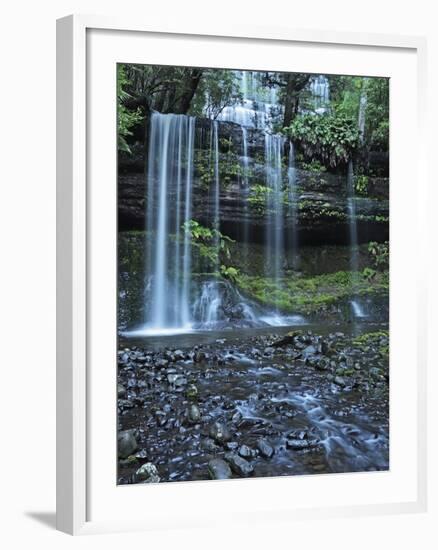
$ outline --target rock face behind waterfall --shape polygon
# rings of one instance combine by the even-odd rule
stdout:
[[[297,194],[296,198],[299,221],[298,231],[300,244],[349,244],[349,226],[345,175],[296,169]],[[220,198],[221,218],[221,230],[234,239],[240,239],[246,219],[250,224],[250,241],[263,243],[268,218],[255,202],[248,210],[242,198],[243,178],[237,167],[243,165],[242,157],[244,149],[242,128],[235,123],[219,121],[219,149],[221,168],[228,171],[226,178],[221,178]],[[134,149],[130,158],[121,158],[119,162],[118,192],[119,206],[119,229],[124,230],[145,229],[146,187],[145,160],[143,152]],[[359,242],[388,239],[388,178],[370,177],[367,198],[356,198],[357,229]],[[247,165],[251,175],[247,180],[249,197],[256,186],[265,185],[265,132],[248,127],[246,134],[247,138]],[[205,182],[205,175],[198,164],[195,168],[193,176],[193,217],[208,226],[211,195]],[[196,119],[195,156],[205,154],[210,144],[211,119]],[[294,222],[285,211],[284,220],[285,230]]]

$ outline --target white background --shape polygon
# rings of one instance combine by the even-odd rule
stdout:
[[[431,9],[434,3],[419,0],[406,6],[396,1],[313,0],[260,2],[256,0],[233,1],[167,0],[163,2],[95,0],[18,2],[2,10],[1,49],[1,148],[2,156],[0,216],[2,242],[1,297],[2,327],[0,416],[2,423],[1,438],[0,541],[7,549],[25,546],[50,548],[92,548],[99,543],[109,549],[145,545],[151,548],[234,548],[244,545],[251,548],[289,547],[355,549],[390,546],[400,549],[417,547],[427,550],[438,544],[438,500],[436,468],[430,470],[430,512],[422,515],[336,520],[231,528],[224,524],[214,531],[198,530],[72,538],[54,531],[55,407],[55,29],[55,18],[71,13],[129,14],[158,24],[171,18],[182,25],[190,19],[202,23],[203,18],[227,25],[234,20],[240,23],[318,29],[427,35],[429,42],[429,124],[431,165],[435,158],[438,101],[433,103],[437,86],[438,50],[437,18]],[[430,464],[437,464],[436,420],[438,416],[436,375],[434,369],[436,321],[431,312],[438,305],[435,288],[430,288],[429,392]],[[430,235],[437,234],[437,217],[434,213],[438,196],[430,171]],[[436,257],[430,259],[430,281],[437,280]],[[437,246],[431,236],[429,249],[432,255]]]

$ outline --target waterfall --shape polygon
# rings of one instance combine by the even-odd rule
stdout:
[[[296,179],[295,156],[294,146],[291,140],[289,144],[288,180],[288,211],[289,223],[292,227],[288,233],[289,243],[289,248],[292,258],[291,265],[293,269],[297,269],[298,263],[298,224],[297,201],[298,200],[296,188]]]
[[[303,319],[298,316],[282,317],[278,311],[258,305],[243,297],[232,283],[221,276],[221,265],[219,254],[221,247],[221,194],[220,123],[227,121],[239,124],[242,138],[240,163],[242,176],[238,181],[237,188],[243,216],[241,238],[243,259],[246,265],[250,263],[249,247],[251,211],[249,200],[252,182],[249,169],[249,135],[252,130],[263,130],[265,159],[264,172],[266,185],[268,189],[266,201],[266,276],[272,278],[279,290],[283,282],[286,253],[284,231],[286,214],[289,218],[288,248],[292,250],[294,267],[297,254],[296,208],[296,180],[293,145],[289,143],[289,164],[283,168],[285,137],[272,133],[272,108],[277,106],[277,89],[262,90],[262,73],[247,71],[235,71],[240,80],[241,101],[225,108],[209,127],[199,124],[198,142],[203,141],[202,135],[208,134],[209,144],[206,148],[210,178],[207,202],[204,206],[205,223],[214,234],[210,244],[217,252],[211,271],[192,280],[192,263],[199,253],[192,243],[192,234],[186,227],[192,218],[195,198],[194,176],[195,168],[195,140],[196,118],[184,115],[152,113],[150,121],[146,202],[144,307],[144,323],[138,334],[160,334],[201,329],[227,328],[231,326],[277,326],[302,323]],[[289,209],[285,211],[284,201],[286,197]]]
[[[248,252],[250,212],[248,207],[249,187],[249,163],[248,152],[247,129],[248,128],[242,127],[242,150],[243,148],[242,165],[243,175],[240,190],[240,194],[243,207],[243,227],[242,236],[243,252],[245,263],[248,261]]]
[[[266,198],[266,215],[267,219],[266,224],[266,271],[270,268],[271,274],[274,279],[278,287],[281,285],[283,272],[284,249],[283,236],[283,184],[282,161],[282,154],[284,143],[284,138],[279,135],[265,133],[265,158],[266,182],[268,190]]]
[[[193,171],[193,161],[195,126],[195,118],[182,115],[152,113],[151,119],[147,188],[146,234],[145,245],[146,269],[145,326],[157,331],[171,327],[183,327],[190,324],[191,249],[189,236],[185,233],[183,245],[181,248],[181,226],[190,220]]]
[[[212,207],[212,224],[214,231],[213,243],[217,253],[217,259],[214,267],[215,271],[215,277],[219,277],[220,269],[219,251],[220,249],[220,183],[219,160],[219,135],[218,120],[213,120],[211,130],[211,146],[213,158],[213,174],[212,199],[211,203]],[[213,280],[203,285],[198,305],[194,304],[198,319],[200,318],[205,325],[210,326],[219,320],[219,310],[221,303],[221,298],[218,286],[218,280]]]
[[[207,328],[215,326],[220,317],[221,297],[218,291],[218,285],[217,281],[210,281],[203,284],[201,290],[199,297],[195,303],[194,310],[196,318],[202,327]]]
[[[312,95],[313,103],[313,107],[316,113],[322,114],[326,112],[329,101],[330,92],[328,79],[323,75],[319,75],[311,78],[309,87]]]
[[[242,126],[242,143],[243,155],[242,159],[243,177],[243,186],[246,188],[248,185],[248,169],[249,165],[248,160],[248,151],[247,132],[247,128]]]
[[[348,166],[347,179],[347,192],[348,194],[347,201],[349,221],[350,251],[350,268],[352,272],[357,272],[358,268],[358,237],[357,228],[356,207],[355,200],[354,181],[353,164],[350,159]]]
[[[360,305],[354,295],[354,288],[356,284],[356,280],[358,275],[359,265],[358,235],[357,226],[356,206],[355,197],[353,163],[351,159],[348,164],[347,181],[347,204],[349,221],[350,253],[350,266],[353,290],[351,304],[354,316],[357,317],[364,317],[365,315]]]
[[[183,266],[183,275],[181,300],[182,316],[182,326],[190,326],[190,306],[191,268],[191,237],[187,229],[184,233]],[[195,118],[190,116],[188,139],[187,162],[185,189],[185,204],[184,208],[185,214],[184,216],[185,224],[188,224],[191,218],[191,209],[192,193],[194,148],[195,126]]]
[[[277,101],[276,90],[271,87],[269,100],[270,98],[271,103],[267,102],[261,90],[262,86],[262,77],[261,73],[253,71],[233,71],[240,82],[240,91],[242,98],[241,102],[237,102],[233,105],[226,106],[221,112],[217,118],[218,120],[236,123],[243,127],[266,130],[272,128],[272,114],[271,112]]]

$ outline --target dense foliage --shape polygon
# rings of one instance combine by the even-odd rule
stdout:
[[[193,219],[183,225],[184,232],[189,235],[193,245],[198,252],[200,261],[202,265],[201,269],[208,271],[217,269],[226,270],[224,266],[219,267],[221,263],[229,260],[230,256],[229,244],[233,242],[231,238],[221,233],[218,229],[206,227]],[[227,274],[232,275],[233,271]]]
[[[256,94],[268,101],[270,92],[275,90],[277,106],[272,106],[274,131],[283,132],[296,142],[304,168],[314,161],[331,170],[343,165],[351,158],[356,159],[356,174],[366,174],[368,169],[364,159],[369,151],[387,153],[389,148],[389,79],[345,76],[328,76],[329,96],[322,109],[316,106],[311,86],[314,75],[299,73],[262,72],[256,81]],[[136,139],[143,139],[147,132],[139,131],[137,137],[133,135],[136,127],[147,123],[150,110],[166,113],[186,114],[216,119],[226,108],[243,102],[240,78],[234,70],[119,64],[117,85],[118,109],[119,149],[129,153],[131,145]]]
[[[238,103],[243,99],[239,89],[239,83],[231,70],[213,69],[205,70],[197,88],[190,109],[190,114],[197,116],[205,116],[215,120],[225,107]]]
[[[357,146],[359,137],[357,128],[352,120],[342,115],[325,115],[317,116],[310,114],[304,114],[296,117],[291,126],[285,129],[286,132],[299,147],[307,161],[319,160],[324,164],[334,167],[341,163],[347,163]]]
[[[139,123],[143,117],[140,108],[133,110],[129,110],[126,106],[124,102],[131,97],[129,93],[124,90],[130,82],[126,75],[125,70],[123,65],[118,65],[117,70],[117,88],[118,110],[117,114],[118,128],[118,148],[122,151],[129,153],[131,152],[130,148],[127,142],[127,137],[132,135],[132,127]]]

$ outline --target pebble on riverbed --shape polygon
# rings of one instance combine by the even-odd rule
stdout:
[[[209,475],[211,479],[227,479],[231,478],[232,474],[231,470],[228,464],[223,459],[216,458],[209,461],[208,465],[208,469]]]
[[[192,404],[189,408],[187,413],[188,419],[190,423],[194,424],[198,423],[201,419],[201,412],[199,408],[196,404]]]
[[[155,465],[151,463],[144,463],[136,472],[136,476],[139,481],[143,483],[156,483],[160,482],[160,477],[157,469]]]
[[[286,444],[287,448],[293,450],[304,450],[316,447],[319,444],[319,440],[315,439],[287,439]]]
[[[231,434],[229,430],[225,425],[220,422],[215,422],[211,427],[209,433],[210,437],[216,441],[220,443],[225,443],[231,440]]]
[[[231,468],[234,472],[240,476],[246,477],[252,474],[254,470],[254,468],[252,464],[237,454],[233,453],[227,453],[224,457],[226,461],[230,464]]]
[[[134,435],[134,430],[126,430],[118,432],[118,454],[119,458],[125,459],[134,452],[137,448],[137,441]]]
[[[264,439],[260,439],[257,443],[257,447],[261,455],[265,458],[271,458],[274,454],[274,448]]]

